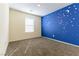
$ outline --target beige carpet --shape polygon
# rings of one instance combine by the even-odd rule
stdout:
[[[7,49],[6,56],[71,56],[74,55],[72,56],[76,55],[75,56],[79,55],[79,47],[75,47],[70,45],[68,45],[61,43],[51,40],[48,40],[44,38],[37,38],[33,39],[28,39],[20,41],[14,42],[9,43],[9,45]]]

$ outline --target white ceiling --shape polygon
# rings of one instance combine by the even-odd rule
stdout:
[[[11,8],[25,12],[30,13],[36,15],[43,16],[55,11],[64,7],[70,5],[70,3],[12,3],[14,4],[10,4],[10,8]],[[40,6],[39,7],[39,5],[40,5]]]

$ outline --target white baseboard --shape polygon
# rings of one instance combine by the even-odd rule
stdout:
[[[43,38],[44,38],[56,41],[57,42],[58,42],[69,45],[76,47],[79,47],[78,45],[73,44],[65,42],[58,40],[46,37],[43,36]]]

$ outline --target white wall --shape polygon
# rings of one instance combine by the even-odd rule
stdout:
[[[10,9],[10,26],[9,30],[10,28],[9,37],[9,41],[11,42],[12,41],[16,41],[20,40],[33,38],[40,37],[41,37],[41,17],[39,16],[34,15],[26,13],[12,9]],[[25,32],[25,18],[33,18],[35,20],[34,31],[35,32],[29,32],[31,33]]]
[[[8,28],[9,24],[9,11],[8,4],[0,4],[0,55],[4,55],[5,54],[8,43],[8,30],[9,26]]]

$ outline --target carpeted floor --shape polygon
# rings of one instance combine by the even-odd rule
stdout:
[[[9,43],[7,50],[5,55],[8,56],[79,56],[79,47],[75,47],[70,45],[65,44],[51,40],[47,40],[46,38],[37,38],[33,39],[28,39],[20,41],[14,42]]]

